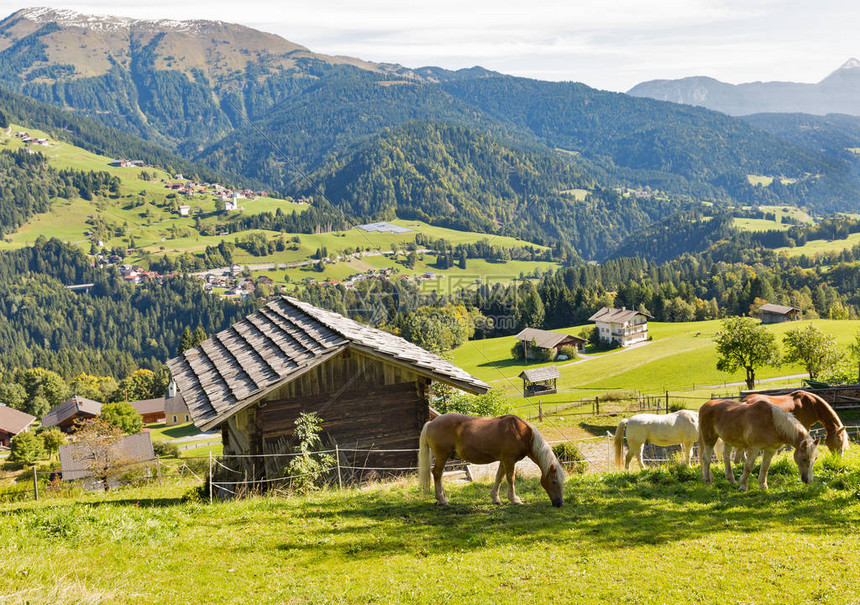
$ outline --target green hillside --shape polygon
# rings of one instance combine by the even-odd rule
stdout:
[[[716,355],[713,337],[721,325],[718,321],[672,323],[648,322],[652,341],[632,348],[585,356],[582,360],[554,362],[562,376],[558,383],[559,393],[540,397],[544,403],[558,404],[589,397],[609,391],[636,391],[647,394],[661,394],[667,391],[706,398],[713,392],[737,392],[741,387],[723,387],[726,383],[744,382],[743,371],[729,375],[716,370]],[[517,377],[524,369],[548,364],[525,364],[512,360],[510,352],[516,340],[511,336],[469,342],[454,351],[454,362],[476,376],[503,390],[517,408],[534,412],[537,398],[522,399],[522,380]],[[860,328],[860,321],[814,320],[814,324],[825,332],[836,337],[840,345],[846,348]],[[760,368],[756,378],[763,379],[804,373],[799,366],[784,365],[778,368]],[[767,326],[780,342],[785,331],[811,323],[804,321]],[[586,326],[574,326],[554,331],[577,334]],[[799,385],[801,380],[795,379],[793,383]]]

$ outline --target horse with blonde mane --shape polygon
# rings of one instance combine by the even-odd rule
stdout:
[[[839,417],[833,409],[824,399],[817,395],[803,390],[799,390],[785,395],[771,396],[755,393],[748,395],[743,399],[744,403],[763,401],[773,404],[790,413],[808,430],[817,422],[821,422],[826,432],[825,443],[831,451],[840,455],[844,453],[849,449],[850,443],[846,428]]]
[[[514,472],[516,462],[528,456],[541,470],[541,484],[555,507],[563,506],[563,488],[565,476],[562,466],[549,445],[534,426],[514,415],[506,415],[496,418],[475,417],[456,413],[445,413],[426,423],[421,432],[419,446],[419,478],[424,493],[430,493],[431,457],[431,450],[435,460],[432,470],[437,504],[446,506],[448,502],[442,483],[442,475],[446,461],[452,454],[461,460],[477,464],[487,464],[499,460],[499,467],[490,495],[493,503],[500,504],[499,491],[502,478],[506,477],[508,484],[508,499],[515,504],[522,503],[515,493]]]
[[[624,461],[624,468],[628,469],[633,456],[637,458],[640,468],[645,468],[642,456],[645,443],[661,446],[681,444],[687,466],[690,466],[693,445],[698,438],[698,413],[687,410],[681,410],[665,415],[651,414],[638,414],[619,422],[614,438],[615,464],[620,467],[625,433],[628,443],[628,451]]]
[[[735,479],[731,462],[732,447],[745,450],[746,459],[739,485],[739,491],[746,491],[748,478],[752,471],[758,452],[764,451],[758,481],[761,489],[767,489],[767,475],[771,460],[780,446],[787,444],[794,446],[794,460],[798,467],[802,481],[809,484],[812,480],[814,463],[817,457],[820,438],[815,440],[795,417],[778,406],[762,400],[746,403],[724,399],[707,401],[699,410],[699,442],[702,449],[702,472],[705,483],[712,483],[711,458],[717,439],[721,438],[725,442],[724,459],[726,479],[734,485]]]

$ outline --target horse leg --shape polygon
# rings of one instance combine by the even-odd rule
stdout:
[[[745,450],[746,460],[743,472],[739,482],[739,491],[748,491],[748,478],[753,469],[754,463],[759,451],[758,448],[750,447]]]
[[[645,443],[641,443],[638,448],[636,456],[639,462],[640,469],[644,470],[647,468],[644,462],[643,456]]]
[[[490,493],[491,501],[495,504],[500,505],[501,503],[499,496],[500,485],[505,474],[505,466],[500,460],[499,463],[496,475],[495,481]]]
[[[627,443],[627,454],[624,458],[624,470],[629,472],[630,468],[630,462],[636,454],[636,441],[630,441],[628,436]]]
[[[515,461],[509,461],[505,464],[506,472],[506,477],[508,484],[508,497],[512,504],[522,504],[521,499],[516,495],[514,482],[515,470]]]
[[[776,450],[764,450],[762,456],[762,461],[758,480],[760,489],[766,490],[768,489],[767,476],[770,464]]]
[[[733,448],[727,445],[726,446],[723,455],[725,475],[726,479],[732,484],[736,483],[732,467],[732,454]]]
[[[692,460],[693,442],[684,442],[682,445],[684,456],[685,454],[685,464],[687,468],[691,468]]]
[[[701,460],[703,479],[706,483],[710,484],[712,482],[711,465],[711,460],[714,447],[703,443],[701,454]]]
[[[437,504],[444,506],[449,504],[442,483],[442,477],[447,457],[440,456],[435,451],[434,454],[435,460],[432,472],[434,478],[435,494]]]

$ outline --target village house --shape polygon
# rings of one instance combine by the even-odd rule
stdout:
[[[61,476],[63,481],[76,480],[84,480],[84,489],[100,489],[104,487],[92,479],[88,481],[93,475],[91,460],[93,451],[84,444],[76,443],[59,446],[59,456],[62,472]],[[150,433],[145,432],[122,436],[117,446],[118,450],[117,455],[125,466],[152,461],[155,459]],[[110,487],[117,487],[119,483],[119,476],[115,479],[110,481]]]
[[[173,426],[179,424],[187,423],[191,421],[191,416],[182,396],[175,394],[168,397],[165,403],[165,422],[166,426]]]
[[[785,306],[769,303],[760,306],[758,309],[763,324],[780,323],[790,321],[797,321],[801,319],[801,311],[797,308],[789,306]]]
[[[221,427],[224,452],[232,467],[255,482],[280,477],[288,460],[278,455],[292,451],[291,437],[300,412],[316,412],[322,421],[324,444],[345,448],[362,448],[361,463],[378,469],[414,467],[420,431],[429,417],[431,380],[476,394],[488,391],[488,385],[445,360],[397,336],[360,323],[293,298],[279,296],[254,313],[167,363],[195,425],[203,431]],[[266,459],[246,457],[267,454]]]
[[[582,338],[568,334],[554,332],[533,328],[526,328],[514,337],[522,343],[524,354],[524,359],[528,360],[532,356],[528,350],[534,344],[537,348],[552,351],[550,359],[555,359],[563,346],[573,346],[579,353],[584,352],[586,341]]]
[[[627,346],[648,340],[647,325],[648,319],[654,319],[650,314],[622,307],[621,309],[603,307],[588,320],[595,323],[601,340],[610,343],[617,343],[623,346]]]
[[[189,205],[182,205],[178,206],[178,211],[181,217],[182,216],[189,216],[191,208]]]
[[[30,426],[36,419],[36,417],[26,413],[9,407],[5,405],[0,405],[0,447],[10,448],[12,437],[29,430]]]
[[[53,408],[41,418],[41,424],[46,427],[51,426],[56,426],[66,432],[72,432],[77,422],[86,420],[97,416],[101,413],[102,403],[75,395],[68,399]]]

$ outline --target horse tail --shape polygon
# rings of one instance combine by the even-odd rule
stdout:
[[[427,430],[430,423],[427,421],[424,425],[420,434],[418,460],[418,466],[419,482],[422,490],[425,494],[429,494],[431,490],[430,455],[430,449],[427,437]]]
[[[628,422],[628,419],[622,419],[618,424],[614,438],[615,460],[616,466],[621,466],[622,462],[622,455],[624,435],[624,430]]]

